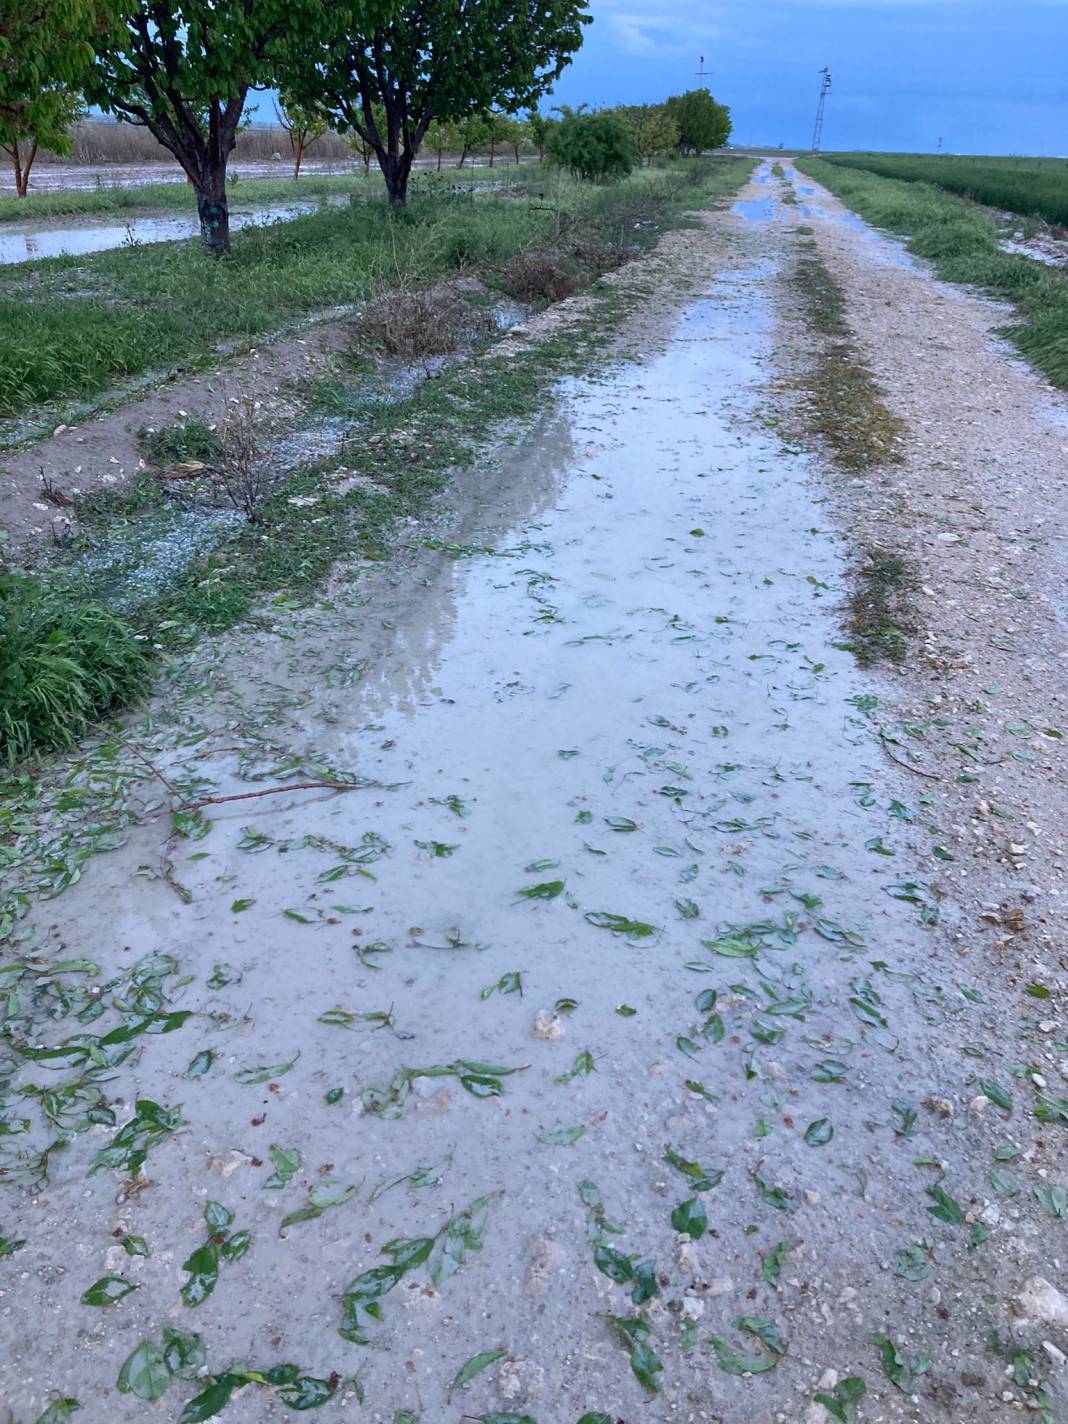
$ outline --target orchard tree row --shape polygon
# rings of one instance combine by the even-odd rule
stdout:
[[[411,167],[433,121],[454,122],[494,109],[513,114],[541,99],[581,45],[588,0],[269,0],[4,0],[0,8],[0,142],[12,149],[24,191],[19,139],[62,149],[77,95],[123,121],[146,127],[177,160],[194,186],[204,244],[216,254],[230,245],[226,174],[250,91],[267,88],[281,91],[296,110],[321,117],[340,133],[353,133],[375,153],[392,205],[404,204]]]
[[[424,143],[438,157],[458,152],[461,165],[476,148],[512,148],[517,159],[525,142],[582,178],[616,178],[663,151],[698,152],[723,145],[730,131],[729,112],[702,89],[669,99],[666,103],[595,111],[562,109],[549,119],[536,108],[581,45],[589,0],[2,0],[0,7],[0,143],[15,166],[16,190],[24,195],[37,146],[68,152],[70,125],[87,103],[150,132],[176,159],[194,186],[204,246],[217,255],[230,246],[226,173],[252,90],[273,89],[281,94],[277,111],[294,147],[297,172],[304,149],[329,127],[346,136],[366,166],[376,157],[391,205],[404,206],[412,164]]]

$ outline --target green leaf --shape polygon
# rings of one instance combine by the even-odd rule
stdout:
[[[741,1354],[724,1337],[717,1335],[712,1335],[707,1338],[713,1348],[719,1368],[726,1373],[735,1376],[746,1374],[758,1375],[774,1369],[778,1362],[777,1356],[771,1354],[761,1357],[753,1357]]]
[[[218,1281],[219,1254],[216,1245],[208,1244],[195,1249],[183,1264],[182,1269],[188,1273],[189,1279],[181,1286],[180,1293],[183,1301],[187,1307],[194,1308],[199,1305],[211,1295]]]
[[[76,1398],[68,1397],[54,1400],[38,1417],[34,1424],[68,1424],[72,1417],[73,1413],[81,1408],[79,1402]]]
[[[214,1234],[224,1231],[233,1223],[234,1213],[222,1204],[214,1201],[207,1201],[203,1211],[203,1218],[210,1231]]]
[[[664,1369],[662,1363],[653,1350],[643,1341],[636,1341],[632,1347],[630,1358],[632,1371],[641,1384],[651,1392],[658,1392],[661,1386],[655,1376]]]
[[[949,1224],[956,1225],[964,1224],[966,1214],[957,1201],[951,1196],[939,1185],[925,1188],[926,1193],[932,1200],[933,1204],[927,1208],[930,1214]]]
[[[143,1400],[152,1401],[161,1397],[168,1388],[172,1373],[165,1362],[162,1350],[153,1340],[145,1339],[140,1342],[127,1358],[120,1370],[117,1380],[116,1387],[120,1393],[132,1393]]]
[[[818,1147],[828,1144],[834,1136],[834,1129],[829,1119],[822,1118],[814,1121],[805,1129],[804,1140],[810,1147]]]
[[[634,1269],[630,1260],[620,1252],[598,1240],[594,1246],[594,1261],[599,1270],[615,1283],[625,1283],[634,1279]]]
[[[773,1249],[762,1257],[761,1268],[763,1278],[769,1285],[776,1286],[779,1280],[784,1259],[789,1249],[788,1243],[781,1239]]]
[[[106,1275],[99,1279],[81,1295],[81,1304],[99,1307],[106,1307],[114,1304],[139,1288],[136,1284],[131,1283],[120,1276]]]
[[[335,1392],[336,1386],[327,1380],[309,1375],[299,1374],[294,1378],[280,1384],[276,1391],[277,1398],[287,1407],[295,1411],[304,1411],[319,1407],[330,1399]]]
[[[930,1273],[928,1258],[923,1248],[917,1245],[909,1245],[896,1250],[891,1259],[891,1267],[895,1275],[913,1282],[926,1279]]]
[[[240,1382],[237,1376],[225,1374],[215,1378],[203,1391],[189,1400],[179,1417],[179,1424],[197,1424],[220,1413],[229,1404],[235,1385]]]
[[[694,1240],[700,1239],[707,1229],[708,1222],[707,1213],[703,1203],[697,1198],[691,1198],[675,1207],[671,1215],[672,1228],[677,1232],[687,1234]]]
[[[215,1058],[215,1053],[210,1050],[203,1050],[194,1056],[183,1076],[190,1078],[202,1076],[209,1070]]]
[[[573,1145],[588,1131],[584,1125],[575,1126],[561,1126],[538,1136],[537,1140],[541,1143],[548,1145],[569,1146]]]
[[[533,900],[551,900],[557,898],[564,890],[566,883],[562,880],[557,880],[529,885],[516,891],[517,896]]]
[[[1056,1218],[1063,1218],[1068,1212],[1068,1193],[1063,1187],[1056,1185],[1041,1185],[1034,1188],[1035,1195],[1039,1202],[1050,1215]]]
[[[851,1376],[835,1385],[831,1394],[817,1393],[814,1397],[816,1402],[822,1404],[835,1424],[855,1424],[857,1416],[855,1406],[866,1393],[866,1383],[861,1377]]]
[[[978,1083],[982,1093],[997,1106],[1011,1115],[1013,1108],[1013,1101],[1011,1095],[997,1083],[993,1080],[980,1078]]]
[[[231,913],[239,913],[248,909],[255,904],[255,900],[250,898],[236,899],[231,903]]]
[[[120,1241],[127,1255],[134,1257],[149,1257],[151,1253],[145,1238],[133,1235],[124,1235]]]
[[[775,1209],[789,1213],[795,1209],[795,1205],[782,1187],[773,1187],[766,1183],[760,1174],[754,1171],[753,1180],[763,1200]]]
[[[907,1394],[912,1392],[915,1376],[924,1372],[930,1365],[930,1357],[920,1356],[911,1366],[899,1352],[890,1337],[882,1333],[872,1333],[868,1338],[878,1348],[884,1373],[895,1387]]]
[[[724,1174],[720,1169],[706,1170],[697,1163],[684,1158],[673,1148],[669,1146],[665,1152],[663,1160],[691,1182],[693,1190],[700,1192],[711,1190],[719,1185]]]
[[[266,1189],[279,1189],[284,1188],[300,1168],[302,1163],[301,1153],[298,1148],[285,1149],[271,1143],[269,1151],[275,1170],[263,1184]]]
[[[268,1065],[259,1065],[240,1070],[232,1075],[235,1082],[246,1085],[256,1085],[276,1079],[289,1072],[297,1061],[295,1056],[294,1060]]]
[[[506,1357],[507,1351],[502,1348],[492,1350],[477,1354],[466,1361],[457,1372],[450,1385],[448,1392],[450,1396],[455,1391],[463,1388],[473,1379],[484,1370],[497,1361]]]
[[[659,933],[654,926],[609,912],[587,912],[584,917],[587,922],[594,926],[608,929],[614,933],[633,939],[644,939]]]
[[[327,1210],[342,1206],[356,1197],[360,1192],[362,1184],[351,1185],[333,1182],[316,1185],[312,1190],[305,1205],[284,1217],[280,1229],[301,1222],[318,1218]]]
[[[759,1315],[740,1317],[737,1323],[739,1327],[756,1336],[772,1354],[785,1355],[787,1348],[786,1342],[778,1326],[770,1317]]]

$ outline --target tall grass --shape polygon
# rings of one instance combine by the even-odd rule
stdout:
[[[861,169],[822,159],[800,159],[798,169],[827,187],[869,222],[907,236],[909,251],[929,260],[943,280],[974,285],[1014,305],[1016,319],[1003,333],[1054,384],[1068,388],[1068,275],[1034,260],[1002,251],[991,218],[958,198],[929,184],[882,177]]]
[[[0,761],[12,761],[35,748],[74,746],[91,722],[130,700],[148,684],[150,664],[143,645],[123,621],[99,605],[73,602],[49,589],[40,579],[0,574]]]
[[[436,191],[428,178],[425,192],[415,195],[405,213],[393,217],[380,195],[354,197],[346,210],[327,210],[268,227],[245,229],[234,236],[231,256],[221,261],[206,256],[194,240],[22,264],[0,270],[0,416],[12,417],[36,404],[96,396],[119,378],[211,361],[221,342],[251,341],[310,316],[360,302],[374,289],[399,282],[433,282],[459,269],[500,263],[553,230],[558,220],[594,218],[628,231],[628,213],[637,195],[653,181],[646,176],[607,190],[564,181],[546,193],[544,182],[526,196],[507,196],[449,187]],[[660,181],[653,206],[694,191],[685,167]]]
[[[859,168],[883,177],[930,183],[977,202],[1068,227],[1068,160],[1048,158],[962,156],[953,155],[853,153],[829,155],[826,161],[845,167]]]

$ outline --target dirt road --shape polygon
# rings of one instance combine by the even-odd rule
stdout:
[[[945,664],[916,655],[901,673],[862,672],[842,645],[846,571],[869,514],[888,532],[915,477],[950,502],[968,487],[970,464],[942,488],[929,455],[944,429],[923,427],[890,350],[870,352],[889,404],[909,415],[905,465],[851,483],[779,424],[778,392],[803,363],[805,339],[786,304],[797,226],[809,225],[845,283],[864,340],[863,283],[893,277],[915,295],[910,339],[926,341],[927,302],[947,314],[940,364],[966,382],[996,370],[1016,440],[1063,441],[1038,382],[990,342],[982,302],[938,288],[884,239],[844,222],[826,194],[800,215],[765,169],[738,212],[715,216],[627,278],[649,289],[608,373],[566,387],[535,436],[463,477],[434,526],[396,566],[340,572],[321,604],[177,667],[152,727],[130,726],[166,781],[210,795],[246,792],[327,767],[362,779],[351,792],[305,791],[205,806],[170,840],[169,788],[144,782],[155,811],[26,922],[16,1056],[18,1125],[0,1160],[20,1167],[3,1201],[2,1237],[25,1242],[0,1264],[0,1418],[30,1419],[56,1397],[79,1400],[85,1420],[270,1420],[310,1403],[384,1424],[678,1420],[745,1424],[1062,1418],[1068,1321],[1064,1265],[1068,1172],[1053,821],[1063,674],[1060,608],[1021,601],[1014,651],[983,649],[944,691]],[[967,828],[965,798],[1006,814],[1004,858]],[[1026,725],[975,706],[971,679],[1032,706]],[[1003,414],[985,409],[983,424],[956,430],[966,464]],[[937,646],[951,635],[945,596],[928,597],[925,627]],[[949,557],[923,507],[910,531],[930,559]],[[951,750],[958,712],[985,730],[973,757]],[[106,1275],[137,1288],[107,1306],[80,1301]],[[32,1157],[75,1122],[83,1130],[50,1156],[46,1186]],[[46,972],[50,959],[98,964]]]

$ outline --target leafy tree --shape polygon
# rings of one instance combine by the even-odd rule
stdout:
[[[476,149],[488,142],[488,131],[484,114],[473,113],[458,122],[456,126],[460,141],[460,158],[457,166],[462,168],[470,154]]]
[[[550,162],[571,172],[574,177],[587,181],[606,181],[622,179],[630,174],[639,158],[632,138],[620,120],[608,111],[588,113],[583,106],[576,110],[565,106],[560,109],[561,119],[547,139],[546,151]]]
[[[450,120],[434,120],[429,127],[426,136],[426,144],[436,156],[436,170],[441,171],[444,157],[448,154],[460,151],[463,146],[460,125]]]
[[[715,101],[706,89],[697,89],[667,99],[666,109],[678,126],[679,133],[678,146],[681,152],[698,153],[723,146],[729,138],[732,126],[729,108]]]
[[[495,108],[510,113],[544,95],[580,45],[588,0],[404,0],[391,20],[371,26],[356,24],[344,43],[319,47],[311,62],[296,63],[287,79],[303,102],[322,103],[339,130],[353,129],[373,145],[383,172],[390,204],[404,205],[411,166],[433,119],[459,119]],[[386,122],[379,126],[372,111],[376,101],[382,105]]]
[[[644,105],[621,106],[611,111],[626,128],[642,161],[646,163],[657,155],[677,146],[680,136],[679,124],[665,105]]]
[[[492,111],[485,115],[486,141],[489,147],[489,166],[494,168],[497,147],[510,142],[511,138],[513,121],[508,114]]]
[[[0,111],[0,147],[12,162],[17,196],[27,197],[30,173],[39,148],[47,148],[58,154],[69,154],[73,147],[70,132],[71,126],[84,116],[85,110],[78,94],[67,87],[58,85],[42,91],[28,103]]]
[[[147,128],[178,161],[194,186],[205,249],[216,255],[229,248],[229,218],[226,185],[227,164],[234,147],[250,87],[272,83],[283,59],[304,45],[338,39],[329,31],[377,0],[349,0],[328,6],[320,0],[122,0],[123,18],[117,36],[105,35],[94,40],[96,59],[86,84],[86,97],[124,121]],[[292,101],[314,107],[314,98],[293,95]]]
[[[523,144],[529,140],[529,128],[525,120],[509,116],[508,121],[508,131],[506,142],[513,152],[516,165],[518,166],[521,160],[521,151]]]
[[[304,108],[280,94],[274,105],[275,114],[279,124],[287,134],[294,157],[294,181],[298,180],[301,166],[305,152],[325,135],[329,127],[325,120],[316,110]]]
[[[532,109],[527,112],[526,122],[530,139],[537,149],[540,163],[544,161],[547,140],[550,133],[555,126],[556,121],[541,114],[537,109]]]
[[[13,165],[17,195],[26,196],[30,171],[39,146],[59,152],[70,152],[69,128],[81,111],[76,95],[93,55],[91,40],[95,32],[105,32],[110,14],[103,0],[0,0],[0,145]]]

